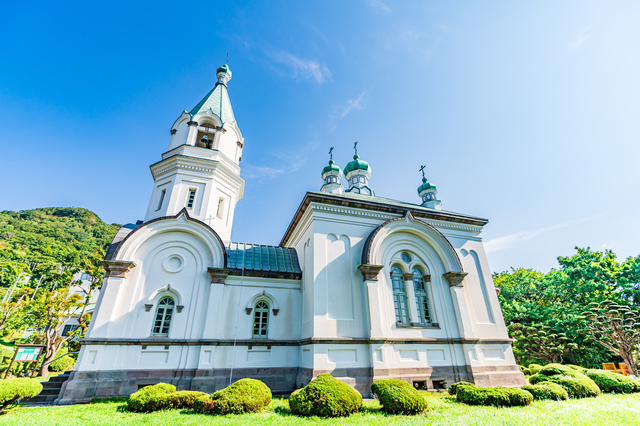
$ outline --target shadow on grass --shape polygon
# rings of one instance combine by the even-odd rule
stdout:
[[[295,416],[290,409],[291,408],[280,406],[279,407],[275,407],[275,408],[273,411],[274,413],[279,415],[288,417]]]
[[[128,398],[124,398],[113,397],[109,398],[93,398],[90,403],[93,404],[100,404],[115,403],[119,402],[124,403],[126,403],[127,399]]]

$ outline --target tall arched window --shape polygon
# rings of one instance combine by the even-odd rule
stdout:
[[[395,266],[391,268],[391,275],[393,294],[396,317],[397,324],[407,325],[410,324],[407,300],[406,290],[402,271],[397,267]]]
[[[253,337],[263,338],[267,338],[268,334],[269,307],[265,301],[259,301],[256,305],[254,312]]]
[[[170,325],[174,308],[174,302],[172,298],[168,297],[163,297],[158,304],[156,311],[155,319],[152,331],[152,335],[164,336],[168,336],[169,332]]]
[[[418,317],[420,325],[431,325],[431,320],[429,308],[428,296],[426,291],[424,278],[422,273],[419,269],[415,268],[412,270],[413,276],[413,282],[415,295],[417,306]]]

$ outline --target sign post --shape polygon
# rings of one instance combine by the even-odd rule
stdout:
[[[38,361],[46,346],[44,345],[40,345],[18,344],[13,357],[5,374],[5,379],[6,379],[11,369],[13,362],[29,362]]]

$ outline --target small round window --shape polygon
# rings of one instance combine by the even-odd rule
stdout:
[[[401,256],[402,260],[407,263],[409,263],[411,261],[411,257],[409,253],[405,252],[403,252]]]

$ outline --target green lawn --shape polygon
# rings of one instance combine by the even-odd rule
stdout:
[[[640,394],[626,395],[605,394],[597,398],[590,398],[565,402],[535,402],[529,407],[511,408],[475,407],[457,403],[453,397],[443,396],[427,396],[430,406],[429,412],[422,416],[387,416],[379,411],[381,405],[376,401],[365,401],[362,412],[346,418],[330,419],[302,418],[291,415],[286,399],[274,399],[266,412],[258,414],[219,416],[198,415],[186,410],[175,410],[145,414],[127,412],[123,400],[72,406],[62,406],[38,408],[18,407],[0,416],[0,425],[62,425],[66,426],[79,425],[197,425],[305,425],[309,424],[338,425],[422,425],[426,424],[441,425],[542,425],[546,426],[569,425],[640,425]]]

